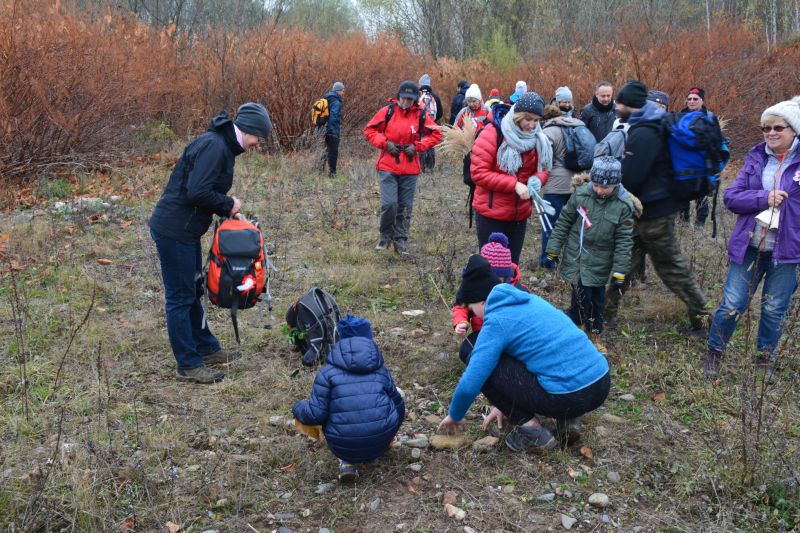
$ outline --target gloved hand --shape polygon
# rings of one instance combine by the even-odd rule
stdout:
[[[544,262],[544,267],[549,270],[553,270],[557,267],[559,260],[558,254],[552,253],[547,253],[546,258]]]
[[[391,141],[387,141],[386,144],[385,148],[388,153],[393,156],[398,156],[400,152],[400,149],[397,144],[396,144]]]
[[[617,272],[613,272],[611,280],[611,287],[614,289],[620,290],[624,283],[625,279],[625,274]]]
[[[538,194],[541,190],[542,184],[541,180],[537,177],[531,176],[527,183],[529,191],[531,196],[534,196],[534,193]]]
[[[412,143],[405,146],[403,150],[406,155],[409,159],[413,158],[414,154],[416,153],[416,149],[415,145]]]

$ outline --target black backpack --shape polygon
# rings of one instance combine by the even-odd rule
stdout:
[[[337,324],[340,318],[339,309],[333,297],[327,292],[322,289],[314,287],[294,301],[286,311],[286,321],[289,328],[289,335],[295,347],[302,355],[302,363],[306,366],[313,366],[320,362],[324,362],[331,350],[338,340]]]

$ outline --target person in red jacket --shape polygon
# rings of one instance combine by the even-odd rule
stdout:
[[[513,263],[518,264],[525,237],[527,221],[533,211],[529,183],[532,189],[538,192],[545,183],[552,164],[552,145],[542,131],[540,120],[544,112],[544,101],[536,92],[525,92],[506,113],[493,112],[492,121],[477,137],[473,146],[471,158],[471,174],[476,187],[472,205],[476,213],[476,227],[479,246],[486,245],[492,232],[501,232],[508,236]]]
[[[396,252],[403,256],[408,255],[407,243],[417,179],[420,172],[419,152],[430,150],[441,141],[442,135],[434,121],[435,117],[427,116],[418,105],[419,89],[413,81],[405,81],[400,84],[397,99],[390,99],[389,104],[378,111],[363,130],[368,141],[381,150],[376,165],[379,176],[380,194],[380,237],[375,250],[386,250],[391,242]],[[420,139],[420,129],[424,130]]]

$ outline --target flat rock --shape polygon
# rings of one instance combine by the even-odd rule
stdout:
[[[488,452],[494,449],[500,441],[500,439],[496,437],[492,436],[486,436],[472,443],[472,448],[479,452]]]
[[[412,448],[411,450],[411,454],[412,458],[417,459],[419,459],[421,456],[422,451],[418,448]]]
[[[282,513],[277,513],[274,515],[274,519],[280,522],[284,522],[291,521],[295,520],[296,516],[296,514],[291,512],[280,512]]]
[[[555,500],[556,496],[556,494],[551,492],[552,493],[547,493],[543,494],[537,498],[538,501],[549,502],[551,502]]]
[[[568,530],[569,530],[577,523],[577,519],[565,514],[561,514],[561,523],[564,528]]]
[[[393,337],[398,338],[403,337],[406,333],[404,329],[399,327],[397,327],[389,330],[389,334]]]
[[[466,516],[466,512],[463,510],[451,504],[446,504],[444,506],[448,516],[455,519],[455,520],[459,521],[463,520]]]
[[[379,507],[382,501],[381,498],[377,497],[376,498],[370,501],[367,505],[367,509],[370,511],[375,512]]]
[[[464,526],[463,530],[464,532],[465,533],[478,533],[474,529],[468,526]]]
[[[627,393],[629,394],[624,394],[620,396],[619,395],[619,399],[623,401],[630,402],[635,401],[635,397],[633,394]]]
[[[604,413],[601,417],[602,421],[611,423],[616,424],[624,424],[628,422],[626,419],[619,416],[607,413]]]
[[[412,463],[406,467],[414,472],[419,472],[423,469],[423,465],[419,463]]]
[[[413,317],[421,316],[425,314],[425,310],[409,310],[401,312],[404,316]]]
[[[335,484],[331,483],[320,483],[315,491],[315,494],[320,495],[329,492],[335,488]]]
[[[282,424],[284,420],[284,416],[277,415],[275,416],[270,416],[269,419],[269,424],[273,426],[277,426]]]
[[[616,483],[620,481],[621,477],[619,473],[615,471],[608,471],[607,474],[607,479],[612,482]]]
[[[442,418],[436,415],[430,414],[431,415],[426,415],[424,418],[425,421],[432,425],[438,426],[441,422]]]
[[[431,446],[436,449],[459,449],[471,443],[472,439],[466,435],[434,435],[429,442]]]
[[[593,506],[599,508],[603,508],[607,507],[610,503],[610,499],[606,494],[602,493],[592,493],[588,499],[588,503]]]

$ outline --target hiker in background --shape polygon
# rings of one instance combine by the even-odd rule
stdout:
[[[558,88],[555,93],[554,100],[550,103],[554,103],[559,109],[564,116],[573,117],[574,108],[573,107],[573,96],[569,87],[564,86]]]
[[[800,96],[784,101],[766,109],[761,116],[760,124],[764,140],[749,151],[737,179],[724,193],[724,205],[738,217],[728,243],[729,268],[723,291],[723,299],[713,317],[707,341],[708,349],[702,368],[705,378],[716,377],[723,353],[735,330],[739,318],[745,313],[756,290],[763,279],[760,316],[756,347],[759,354],[755,362],[758,367],[769,370],[773,364],[791,300],[797,286],[797,265],[800,261],[800,235],[796,230],[800,215],[800,144],[797,139],[800,128]]]
[[[449,124],[455,125],[457,115],[465,105],[465,94],[470,85],[466,80],[459,80],[457,87],[457,92],[452,100],[450,114]]]
[[[424,74],[419,80],[420,95],[418,104],[425,110],[427,115],[432,117],[438,125],[443,113],[443,107],[439,96],[432,90],[430,77],[428,74]],[[420,163],[422,172],[432,172],[435,166],[435,148],[430,149],[420,153]]]
[[[571,305],[568,315],[577,326],[584,328],[595,346],[602,353],[609,353],[601,341],[606,284],[611,281],[612,289],[622,285],[630,268],[634,205],[629,195],[619,196],[618,189],[622,178],[621,163],[611,155],[595,158],[590,174],[591,182],[578,186],[561,213],[546,249],[548,266],[560,262],[559,274],[572,285]]]
[[[561,109],[553,105],[547,105],[544,110],[544,122],[542,128],[544,133],[551,141],[553,148],[553,164],[546,184],[543,188],[543,197],[545,201],[549,202],[555,211],[553,215],[545,214],[550,223],[549,227],[542,225],[541,238],[541,251],[538,263],[540,267],[546,267],[546,250],[551,233],[556,224],[562,209],[566,204],[572,193],[572,179],[576,172],[565,167],[566,145],[562,127],[574,127],[584,125],[580,120],[564,115]]]
[[[608,362],[564,313],[538,296],[521,291],[501,282],[491,271],[488,261],[479,255],[472,255],[464,271],[459,291],[470,310],[484,322],[465,370],[452,396],[447,417],[439,425],[440,432],[455,433],[465,427],[464,416],[481,391],[494,408],[484,420],[483,429],[499,435],[506,427],[506,422],[515,427],[505,436],[505,443],[513,451],[527,450],[541,452],[554,448],[557,443],[552,433],[539,420],[538,416],[553,417],[556,422],[556,434],[563,444],[572,444],[580,438],[581,416],[603,404],[609,392],[610,380]]]
[[[358,475],[357,464],[371,462],[382,456],[395,437],[405,417],[405,403],[386,368],[380,350],[374,341],[370,322],[364,318],[347,315],[337,326],[340,340],[332,349],[325,365],[320,370],[315,378],[310,399],[296,402],[292,410],[294,417],[304,426],[321,426],[327,444],[331,451],[339,460],[339,480],[352,482]]]
[[[591,103],[584,107],[580,115],[580,119],[589,129],[594,135],[597,142],[602,141],[611,130],[617,115],[614,101],[613,100],[613,87],[610,82],[604,81],[597,84],[593,98]]]
[[[503,103],[500,94],[499,89],[495,88],[492,88],[489,94],[489,98],[485,101],[485,107],[487,111],[491,111],[492,106],[498,103]]]
[[[683,114],[696,111],[705,114],[711,118],[718,129],[720,129],[719,121],[715,114],[706,108],[704,100],[705,98],[705,90],[699,87],[691,87],[687,95],[686,102],[686,107],[681,110]],[[695,201],[695,226],[702,228],[709,214],[708,196]],[[683,202],[680,212],[680,218],[685,222],[690,222],[690,202]]]
[[[548,173],[552,166],[552,146],[547,136],[543,133],[539,122],[544,112],[544,104],[541,96],[534,92],[527,92],[505,113],[493,113],[493,120],[474,141],[471,159],[471,174],[475,189],[472,205],[475,210],[476,228],[479,246],[485,245],[493,232],[503,232],[508,238],[513,262],[519,265],[528,219],[533,211],[529,184],[538,192],[547,181]]]
[[[378,111],[364,128],[364,135],[368,141],[380,150],[376,165],[379,177],[380,193],[380,236],[375,250],[386,250],[390,244],[394,245],[395,252],[406,258],[409,254],[407,242],[409,236],[416,185],[420,169],[418,152],[429,150],[441,141],[442,135],[433,118],[428,116],[419,105],[419,87],[412,81],[405,81],[400,84],[396,99],[390,99],[389,104]]]
[[[477,84],[471,84],[465,94],[465,105],[459,113],[456,118],[455,126],[463,129],[465,120],[471,120],[476,133],[484,127],[488,115],[488,111],[483,104],[481,90]]]
[[[240,199],[226,195],[232,186],[235,157],[264,141],[270,135],[272,125],[266,109],[262,105],[250,102],[240,106],[233,121],[225,111],[212,119],[209,129],[186,147],[171,174],[165,188],[149,220],[150,233],[159,254],[165,295],[167,331],[171,348],[177,363],[176,380],[208,384],[222,380],[225,373],[209,369],[207,365],[227,363],[239,357],[239,353],[223,349],[204,321],[204,312],[199,298],[203,295],[201,238],[207,231],[215,214],[221,217],[239,217],[242,206]]]
[[[512,261],[507,238],[503,233],[495,232],[490,235],[488,243],[481,248],[480,255],[488,260],[492,272],[499,278],[502,283],[508,283],[528,293],[528,288],[522,283],[519,267]],[[452,309],[452,324],[456,335],[466,336],[460,347],[459,356],[462,362],[466,364],[482,325],[482,320],[469,310],[463,300],[461,294],[457,291],[455,303]],[[472,332],[468,335],[466,334],[471,327]]]
[[[337,170],[337,166],[341,127],[342,115],[342,98],[345,88],[344,83],[336,81],[333,85],[331,90],[323,96],[328,100],[329,117],[325,125],[325,144],[326,150],[322,157],[322,167],[327,160],[330,177],[335,177]]]
[[[516,83],[514,92],[510,95],[509,99],[509,103],[515,104],[520,97],[524,94],[528,92],[527,82],[521,80]]]
[[[668,151],[662,138],[661,123],[666,112],[653,102],[647,101],[647,88],[641,81],[629,81],[619,91],[616,104],[619,117],[629,123],[625,156],[622,160],[622,181],[624,188],[639,198],[643,206],[643,214],[635,221],[633,233],[634,239],[630,272],[638,272],[642,261],[649,255],[656,272],[667,287],[688,305],[689,327],[679,326],[678,331],[697,337],[706,335],[705,320],[707,316],[706,300],[682,254],[675,229],[675,218],[680,205],[671,194],[672,167]],[[605,321],[607,326],[616,318],[621,298],[630,287],[632,276],[627,276],[622,285],[610,287],[606,293]]]
[[[669,100],[669,96],[665,93],[661,91],[654,90],[650,90],[647,96],[647,100],[653,102],[665,111],[668,111]]]

